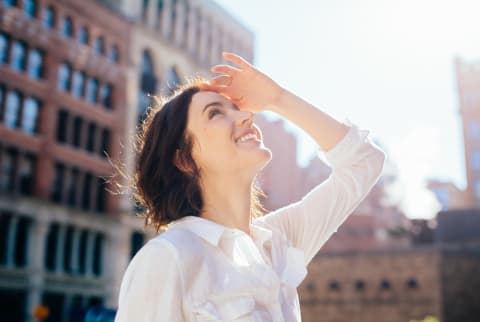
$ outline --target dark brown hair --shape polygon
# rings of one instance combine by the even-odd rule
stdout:
[[[145,225],[153,225],[157,231],[165,229],[169,223],[188,215],[199,216],[204,204],[199,181],[200,175],[198,168],[191,154],[194,138],[192,134],[187,131],[188,111],[193,95],[202,90],[202,85],[206,81],[197,78],[180,87],[170,96],[155,100],[157,104],[147,109],[146,117],[138,128],[134,150],[136,154],[135,170],[133,180],[133,196],[139,206],[144,209]],[[262,216],[265,210],[260,200],[266,196],[259,186],[256,177],[252,186],[251,201],[250,218]],[[175,165],[176,153],[181,164],[180,168]],[[185,171],[179,169],[189,169]]]

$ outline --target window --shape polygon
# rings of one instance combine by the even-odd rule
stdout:
[[[86,101],[92,104],[96,104],[98,96],[98,80],[94,78],[89,78],[91,79],[88,79],[86,90]]]
[[[18,158],[18,151],[13,149],[7,149],[3,155],[2,160],[0,167],[0,191],[14,192],[16,174],[17,170],[16,166]]]
[[[63,91],[69,91],[71,86],[71,76],[72,70],[69,64],[63,63],[62,63],[59,68],[58,79],[58,88]]]
[[[97,196],[96,205],[96,211],[100,212],[104,212],[106,209],[106,183],[104,178],[98,177],[96,181],[97,181],[97,193],[96,198]]]
[[[110,130],[106,129],[103,129],[102,132],[101,144],[101,148],[100,153],[102,157],[107,158],[106,153],[107,155],[109,151],[110,139]]]
[[[26,47],[25,43],[19,41],[15,41],[12,46],[12,48],[10,60],[11,65],[14,70],[20,71],[24,71],[26,67]]]
[[[36,11],[37,5],[35,0],[24,0],[24,12],[26,16],[32,18],[36,16]]]
[[[143,233],[139,232],[134,232],[131,234],[130,243],[131,243],[130,258],[133,258],[135,254],[139,251],[144,244],[145,240],[145,237]]]
[[[24,156],[21,160],[19,167],[20,191],[21,194],[26,195],[32,195],[33,191],[34,181],[35,159],[36,158],[32,155],[29,154]]]
[[[74,227],[70,226],[67,226],[65,233],[65,239],[63,257],[63,267],[64,271],[68,273],[72,273],[72,269],[71,262],[72,253],[74,253],[73,246],[74,231]]]
[[[111,109],[112,107],[112,85],[108,84],[105,84],[101,86],[100,93],[100,100],[102,105],[108,109]]]
[[[43,68],[44,54],[40,51],[37,49],[33,49],[29,51],[28,68],[28,74],[30,78],[36,79],[40,79],[43,75]]]
[[[3,0],[4,5],[7,7],[12,7],[17,6],[17,1],[15,0]]]
[[[3,109],[4,104],[5,90],[4,86],[1,83],[0,85],[0,122],[3,118],[3,113],[4,107]]]
[[[412,289],[417,289],[419,287],[418,282],[415,278],[411,278],[407,280],[406,284],[407,288]]]
[[[380,289],[383,290],[387,290],[391,289],[391,284],[389,280],[387,279],[382,279],[380,283]]]
[[[78,36],[78,41],[80,44],[87,45],[89,41],[89,34],[88,30],[86,26],[83,26],[79,29],[78,33],[77,38]]]
[[[79,176],[79,171],[77,168],[73,168],[71,174],[68,190],[68,197],[67,204],[71,206],[76,206],[76,202],[77,196],[76,198],[77,192],[77,188]]]
[[[149,52],[146,49],[143,53],[142,62],[142,72],[140,82],[140,89],[138,107],[138,125],[142,122],[146,114],[147,109],[150,102],[148,95],[150,93],[155,93],[157,86],[157,80],[154,73],[155,67],[154,69],[153,61]]]
[[[79,118],[78,116],[74,118],[73,133],[73,146],[76,147],[80,147],[81,145],[82,129],[83,125],[83,121],[80,116]]]
[[[83,186],[82,193],[82,209],[87,210],[91,209],[90,208],[91,195],[92,187],[92,174],[87,172],[84,176]]]
[[[66,37],[72,37],[73,35],[73,24],[72,19],[68,16],[64,18],[62,28],[62,35]]]
[[[331,280],[329,283],[329,289],[335,291],[341,290],[340,289],[340,283],[336,280]]]
[[[65,143],[67,140],[67,134],[68,116],[68,112],[65,110],[59,110],[57,113],[57,141],[61,143]]]
[[[95,53],[99,54],[100,55],[104,54],[105,49],[104,48],[104,40],[102,36],[100,36],[96,38],[94,44],[94,49]]]
[[[17,224],[17,228],[15,244],[14,259],[15,266],[20,267],[25,267],[28,262],[28,251],[29,233],[31,225],[31,219],[24,217],[20,217]]]
[[[86,230],[82,230],[79,240],[79,264],[78,271],[81,275],[85,274],[86,270],[86,262],[87,252],[88,236],[89,232]]]
[[[79,71],[75,71],[73,74],[72,94],[74,96],[78,98],[82,97],[84,92],[85,75],[84,73]]]
[[[21,97],[18,91],[10,91],[7,95],[6,101],[5,112],[5,125],[10,128],[18,128]]]
[[[119,55],[118,48],[117,46],[113,46],[111,47],[110,48],[108,57],[111,63],[117,63],[119,60]]]
[[[143,0],[142,3],[142,16],[144,19],[148,16],[147,15],[149,4],[149,0]]]
[[[55,12],[53,8],[54,7],[49,6],[45,8],[43,12],[43,26],[49,29],[53,29],[55,25]]]
[[[95,147],[96,128],[96,127],[95,123],[91,122],[93,123],[89,123],[88,128],[87,145],[86,147],[87,151],[92,152],[94,151]]]
[[[29,96],[24,102],[23,108],[22,119],[22,130],[27,133],[32,134],[37,133],[37,129],[39,109],[39,101]]]
[[[0,33],[0,63],[7,63],[8,61],[8,53],[9,41],[9,37],[5,34],[1,32]]]
[[[94,241],[94,246],[93,267],[93,272],[96,276],[100,276],[102,273],[102,268],[103,248],[103,237],[101,234],[97,234]]]
[[[61,202],[62,196],[63,186],[65,171],[65,167],[62,163],[58,163],[55,165],[54,174],[54,179],[51,186],[52,190],[51,197],[52,201],[57,202]]]
[[[355,289],[358,291],[363,291],[365,288],[365,282],[362,280],[356,280],[355,283]]]
[[[45,261],[44,263],[47,270],[51,272],[55,270],[56,265],[57,247],[59,236],[59,224],[55,223],[50,224],[46,239],[45,248],[45,252],[46,256],[44,257]]]

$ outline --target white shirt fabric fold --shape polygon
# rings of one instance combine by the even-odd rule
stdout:
[[[343,122],[351,127],[338,144],[328,151],[321,151],[332,168],[332,172],[327,179],[315,187],[300,200],[255,219],[250,225],[251,236],[236,228],[229,228],[206,219],[194,216],[187,216],[170,224],[168,230],[147,242],[131,260],[123,277],[119,297],[119,304],[115,322],[195,322],[218,321],[253,322],[301,322],[301,317],[297,288],[307,274],[307,266],[317,252],[366,196],[381,176],[386,155],[371,139],[368,130],[361,129],[347,118]]]

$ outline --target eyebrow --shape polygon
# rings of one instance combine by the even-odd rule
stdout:
[[[202,114],[210,107],[213,106],[219,106],[224,107],[222,103],[218,101],[214,101],[214,102],[209,103],[203,107]],[[238,106],[236,104],[232,103],[233,109],[238,110],[239,110]],[[228,105],[230,105],[229,103]]]

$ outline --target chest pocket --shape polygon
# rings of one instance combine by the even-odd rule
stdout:
[[[250,295],[221,296],[212,295],[209,298],[202,302],[196,303],[193,308],[193,313],[196,317],[198,322],[225,322],[229,321],[236,322],[254,322],[253,313],[255,309],[255,299]]]

